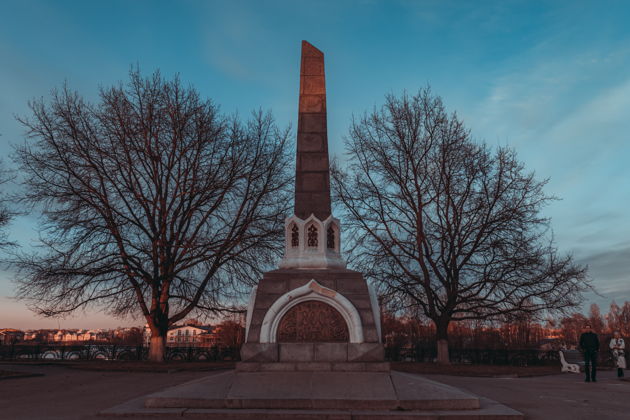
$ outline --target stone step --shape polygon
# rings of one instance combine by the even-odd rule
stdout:
[[[190,399],[182,398],[174,399],[162,398],[156,399],[148,398],[145,402],[145,408],[192,408],[241,410],[246,409],[273,409],[296,410],[304,409],[333,410],[350,410],[354,409],[369,410],[468,410],[480,408],[478,399],[458,400],[447,400],[433,399],[411,400],[367,399],[363,400],[355,399],[249,399],[244,398],[219,400],[209,399]]]
[[[393,411],[387,410],[319,410],[315,409],[307,410],[249,409],[221,409],[147,408],[143,407],[141,399],[133,400],[121,405],[99,413],[99,417],[106,419],[117,419],[121,417],[160,418],[169,418],[173,417],[194,418],[210,420],[381,420],[524,420],[523,414],[497,402],[480,397],[480,408],[472,410]]]
[[[343,419],[354,420],[397,419],[475,419],[480,420],[523,419],[521,414],[496,402],[485,399],[445,384],[429,380],[421,376],[396,371],[382,372],[291,371],[287,372],[249,372],[227,371],[222,373],[217,373],[145,396],[105,411],[102,415],[115,416],[178,416],[214,419]]]
[[[271,362],[267,363],[263,362],[238,362],[236,365],[236,372],[278,372],[325,371],[348,372],[390,372],[390,362]]]
[[[230,371],[178,386],[147,396],[144,406],[148,408],[260,409],[337,409],[386,410],[431,410],[440,409],[459,410],[479,408],[479,400],[476,396],[443,384],[428,380],[420,376],[397,372],[334,372],[328,371],[260,372],[246,372]]]

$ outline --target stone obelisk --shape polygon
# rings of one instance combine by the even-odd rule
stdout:
[[[345,268],[345,263],[340,255],[339,242],[340,236],[339,221],[331,216],[331,207],[326,105],[326,92],[323,53],[307,42],[303,40],[301,58],[296,167],[294,215],[286,220],[285,226],[287,237],[287,245],[284,258],[280,263],[280,268]]]
[[[302,47],[297,144],[296,175],[295,186],[295,204],[294,215],[306,220],[313,213],[319,220],[326,220],[331,214],[327,128],[325,75],[324,70],[324,57],[323,53],[304,40]]]
[[[347,269],[340,252],[340,222],[331,214],[325,77],[323,52],[303,40],[301,57],[294,214],[285,220],[285,243],[284,256],[277,270],[266,273],[251,294],[247,317],[246,340],[241,352],[241,357],[248,370],[257,363],[281,362],[287,364],[319,363],[317,369],[331,368],[339,362],[383,362],[383,347],[381,343],[379,310],[375,296],[361,274]],[[346,367],[351,370],[352,363],[347,363]]]

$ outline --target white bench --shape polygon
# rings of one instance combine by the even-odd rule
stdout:
[[[584,366],[584,362],[582,356],[580,352],[576,350],[560,350],[559,354],[561,365],[561,372],[580,373],[580,367]]]

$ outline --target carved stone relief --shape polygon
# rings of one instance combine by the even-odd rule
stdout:
[[[309,300],[298,304],[291,308],[284,316],[279,323],[276,342],[349,342],[349,337],[348,328],[345,321],[339,312],[331,306],[322,302]]]

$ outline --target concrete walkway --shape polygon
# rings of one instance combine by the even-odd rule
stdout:
[[[583,375],[565,373],[556,375],[527,378],[480,378],[437,375],[424,375],[430,379],[459,387],[481,396],[493,399],[525,414],[527,420],[613,420],[630,419],[630,382],[617,380],[612,371],[603,371],[598,373],[598,383],[585,383]]]
[[[97,419],[96,413],[129,400],[179,384],[221,372],[132,373],[120,372],[99,372],[69,369],[64,367],[48,366],[3,365],[2,369],[45,374],[40,377],[0,380],[0,420],[27,419]],[[613,371],[605,371],[600,374],[598,383],[584,383],[581,375],[566,374],[531,378],[517,378],[509,379],[460,377],[437,375],[425,375],[430,379],[448,384],[500,402],[526,414],[526,419],[548,420],[615,420],[630,418],[630,382],[620,382],[613,375]]]
[[[142,373],[110,372],[76,370],[65,367],[45,365],[41,366],[13,365],[1,364],[1,368],[7,370],[40,373],[45,375],[37,377],[0,380],[0,419],[5,420],[29,419],[40,420],[70,420],[96,418],[96,413],[135,397],[139,397],[175,385],[208,375],[213,372]]]

